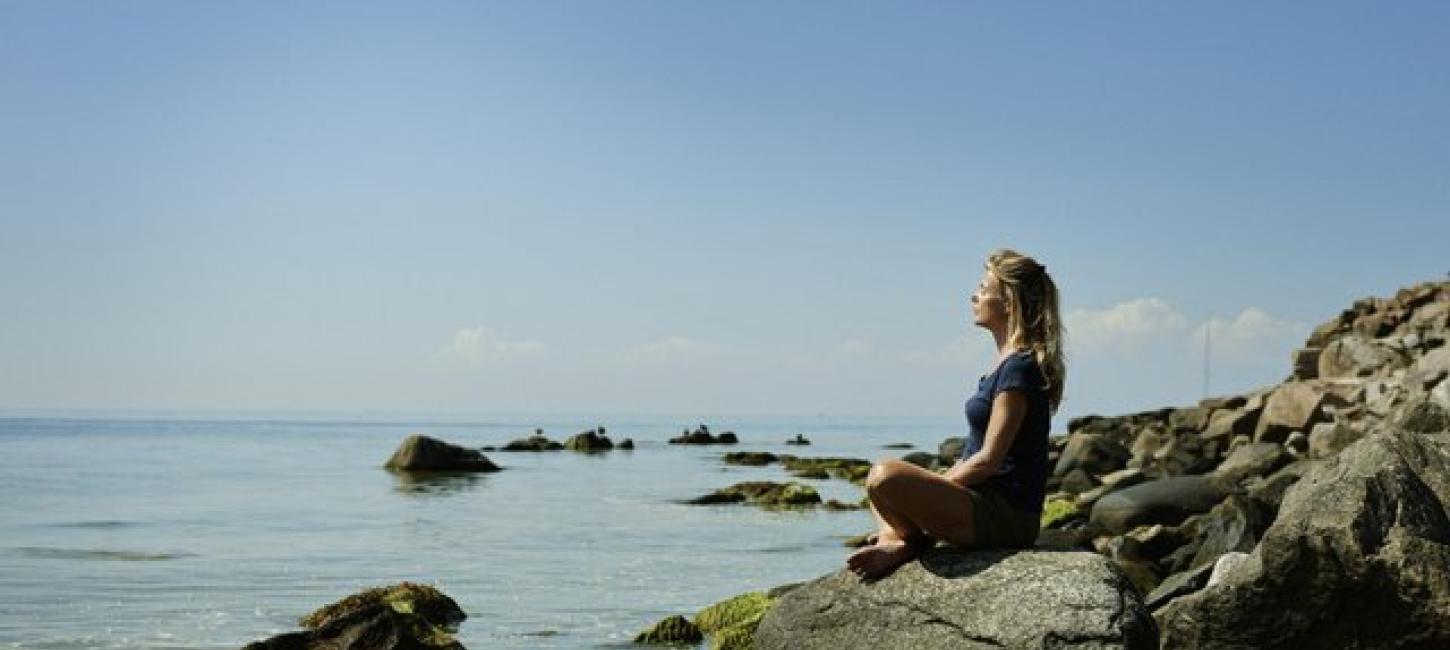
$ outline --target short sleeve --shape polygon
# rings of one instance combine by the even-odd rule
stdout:
[[[1044,380],[1037,364],[1031,356],[1026,354],[1012,356],[1003,363],[996,386],[996,392],[1011,390],[1028,391],[1038,391],[1044,388]]]

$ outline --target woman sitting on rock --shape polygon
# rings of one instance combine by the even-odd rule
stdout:
[[[976,392],[965,402],[969,433],[960,459],[942,475],[897,459],[885,459],[872,467],[866,479],[866,489],[878,529],[875,543],[852,554],[846,566],[868,580],[885,576],[939,540],[966,548],[1029,547],[1036,541],[1045,492],[1049,422],[1062,397],[1065,374],[1057,289],[1045,267],[1029,257],[1006,249],[993,252],[986,261],[983,277],[970,299],[974,323],[992,332],[998,354],[993,370],[980,378]]]

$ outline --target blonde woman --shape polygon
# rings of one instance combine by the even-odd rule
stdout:
[[[942,475],[896,459],[886,459],[873,466],[866,480],[866,489],[878,529],[875,543],[850,555],[846,566],[863,578],[874,579],[887,575],[939,540],[965,548],[1028,547],[1036,541],[1048,473],[1047,450],[1050,419],[1062,399],[1065,374],[1057,287],[1043,264],[1013,250],[1001,249],[988,255],[983,276],[970,300],[974,323],[992,333],[998,356],[988,373],[982,376],[964,408],[970,429],[961,458]]]

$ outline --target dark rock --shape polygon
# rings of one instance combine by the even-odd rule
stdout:
[[[1062,478],[1060,489],[1065,492],[1072,494],[1078,494],[1090,491],[1097,486],[1097,482],[1089,474],[1079,467],[1074,469]]]
[[[1432,399],[1422,398],[1408,404],[1403,410],[1394,426],[1397,429],[1413,433],[1431,433],[1450,432],[1450,411]]]
[[[1278,516],[1250,557],[1224,575],[1220,583],[1172,601],[1157,613],[1165,648],[1233,648],[1398,647],[1431,648],[1450,647],[1450,523],[1445,504],[1450,502],[1450,436],[1390,432],[1366,437],[1310,471],[1286,494]]]
[[[371,589],[326,606],[302,618],[300,624],[308,630],[285,634],[246,645],[244,650],[461,650],[463,646],[454,640],[453,635],[466,616],[453,600],[432,587],[404,582],[393,586]]]
[[[614,446],[612,442],[607,436],[594,430],[590,430],[572,436],[563,443],[565,449],[576,451],[593,452],[611,450]]]
[[[1127,449],[1112,439],[1102,435],[1083,433],[1076,433],[1069,436],[1067,444],[1053,472],[1057,476],[1063,476],[1075,469],[1081,468],[1090,474],[1103,474],[1122,468],[1131,456]]]
[[[882,446],[883,449],[894,450],[910,449],[914,448],[914,445],[910,443],[891,443]]]
[[[623,450],[632,450],[636,447],[634,441],[630,438],[624,438],[617,446],[617,448]]]
[[[1181,476],[1154,480],[1117,491],[1102,497],[1093,506],[1089,521],[1113,534],[1121,534],[1139,525],[1160,524],[1178,524],[1190,515],[1205,512],[1222,500],[1230,490],[1220,479],[1207,476]]]
[[[660,621],[650,628],[639,633],[634,639],[634,643],[645,644],[668,644],[697,643],[703,640],[703,635],[699,628],[684,617],[679,615],[673,615]]]
[[[1209,564],[1179,572],[1167,577],[1145,597],[1145,606],[1151,611],[1156,611],[1175,598],[1199,591],[1205,587],[1212,573],[1213,565]]]
[[[779,457],[785,469],[799,477],[808,478],[818,478],[835,477],[858,483],[863,482],[872,465],[869,461],[857,458],[825,457],[808,458],[783,455]]]
[[[668,439],[669,444],[738,444],[738,437],[732,432],[727,431],[716,436],[711,434],[707,426],[701,425],[693,431],[687,430],[680,436]]]
[[[824,503],[824,509],[832,511],[853,511],[865,509],[866,505],[847,503],[834,499],[830,499]]]
[[[723,457],[723,461],[727,464],[750,466],[764,466],[776,461],[777,457],[775,454],[767,452],[744,451],[740,452],[732,452],[726,453]]]
[[[788,439],[786,442],[787,445],[810,445],[811,441],[807,439],[801,434],[797,434],[794,438]]]
[[[1199,432],[1206,428],[1211,413],[1211,409],[1200,407],[1175,408],[1169,415],[1169,427],[1172,432]]]
[[[719,435],[718,440],[718,444],[734,444],[738,443],[738,437],[732,432],[727,431]]]
[[[784,484],[766,481],[743,482],[685,502],[692,505],[705,505],[735,503],[746,503],[759,506],[774,507],[812,505],[821,503],[821,498],[815,489],[803,484],[790,482]]]
[[[1204,515],[1200,528],[1199,545],[1189,567],[1196,567],[1212,563],[1226,552],[1251,552],[1272,520],[1273,513],[1266,510],[1255,501],[1245,496],[1231,495]]]
[[[1302,476],[1319,463],[1318,461],[1300,460],[1289,464],[1260,481],[1249,483],[1248,496],[1272,513],[1277,511],[1287,490],[1300,480]]]
[[[501,450],[509,452],[528,451],[530,452],[563,450],[563,444],[549,439],[541,434],[536,434],[527,438],[513,440],[505,445]]]
[[[414,434],[406,438],[385,465],[387,469],[401,471],[423,471],[446,472],[460,471],[475,472],[492,472],[500,469],[478,450],[463,447],[425,436]]]
[[[963,437],[953,437],[945,439],[939,446],[938,451],[938,457],[940,465],[944,467],[948,467],[952,465],[960,458],[965,449],[966,439]]]
[[[879,581],[865,582],[845,569],[810,582],[785,594],[763,616],[754,639],[759,650],[846,650],[857,648],[880,650],[990,647],[1035,648],[1156,648],[1157,632],[1132,585],[1110,561],[1093,553],[1052,551],[964,551],[938,547]]]
[[[1209,421],[1200,437],[1207,440],[1218,439],[1229,439],[1240,435],[1251,436],[1256,427],[1261,410],[1245,408],[1238,410],[1222,410],[1216,411],[1209,417]]]
[[[1319,358],[1323,351],[1323,347],[1307,347],[1295,350],[1292,355],[1293,378],[1299,380],[1316,379],[1319,375]]]
[[[931,469],[938,458],[935,454],[924,452],[913,452],[902,456],[902,460],[926,469]]]

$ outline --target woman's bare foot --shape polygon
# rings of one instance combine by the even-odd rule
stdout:
[[[846,563],[849,569],[864,579],[873,580],[881,578],[893,572],[902,565],[916,558],[920,551],[919,547],[905,542],[888,542],[862,548],[849,556]]]

